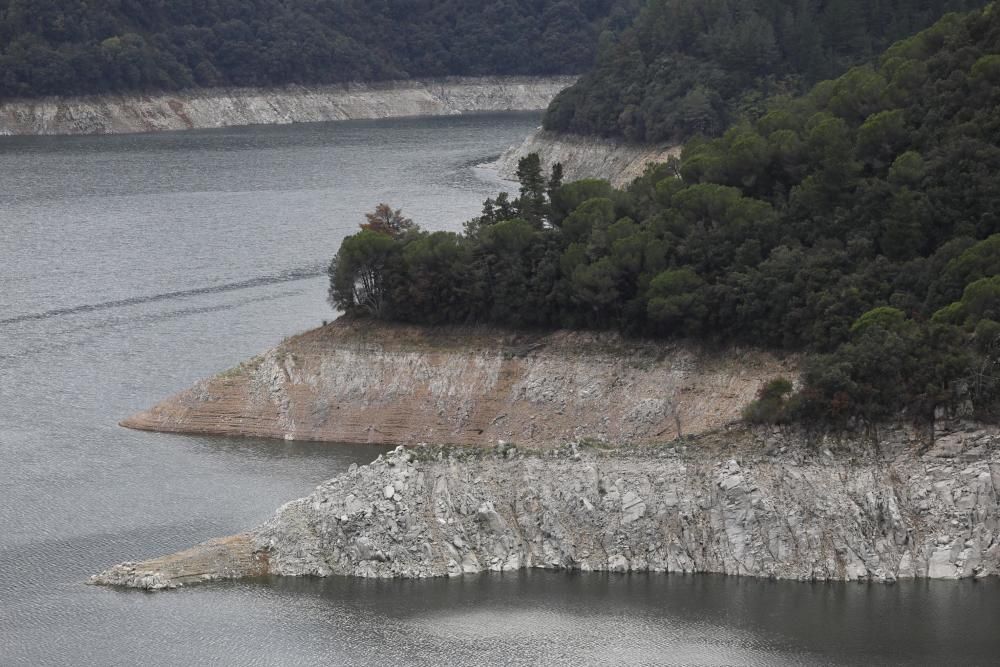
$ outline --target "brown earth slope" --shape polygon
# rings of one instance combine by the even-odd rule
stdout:
[[[530,447],[589,437],[616,443],[650,443],[719,428],[739,418],[740,412],[765,382],[779,375],[794,376],[794,363],[756,350],[730,350],[720,354],[684,344],[626,340],[614,334],[586,332],[516,333],[464,328],[425,328],[342,320],[292,338],[261,356],[207,380],[121,423],[126,427],[156,431],[253,436],[352,443],[409,444],[417,443],[490,445],[502,440]]]

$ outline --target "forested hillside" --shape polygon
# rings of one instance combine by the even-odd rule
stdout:
[[[544,177],[536,155],[521,161],[521,194],[487,202],[482,216],[468,224],[465,234],[421,232],[404,223],[372,226],[345,241],[330,268],[332,303],[348,312],[421,323],[491,323],[528,327],[614,328],[633,334],[755,345],[810,353],[801,390],[791,397],[791,384],[776,382],[747,416],[760,420],[874,421],[901,414],[929,420],[943,407],[996,418],[1000,389],[1000,13],[994,5],[967,15],[949,15],[924,32],[893,45],[878,61],[817,85],[805,96],[780,103],[755,122],[735,125],[720,138],[688,143],[680,163],[657,166],[623,192],[599,180],[562,184],[558,170]]]
[[[381,0],[377,2],[366,0],[0,0],[0,96],[36,96],[148,90],[168,90],[200,86],[305,84],[409,78],[419,76],[579,73],[591,65],[600,31],[625,27],[637,10],[637,0]]]
[[[982,0],[820,0],[805,2],[793,0],[651,0],[632,26],[614,43],[607,34],[595,68],[553,102],[544,120],[546,130],[619,137],[638,142],[675,141],[698,134],[717,135],[741,114],[760,111],[764,99],[773,95],[802,93],[815,82],[841,74],[851,66],[867,62],[894,41],[925,28],[948,11],[964,11],[983,6]]]

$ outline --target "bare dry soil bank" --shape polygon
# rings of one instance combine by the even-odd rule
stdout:
[[[343,320],[292,338],[261,356],[214,377],[122,422],[124,426],[142,430],[265,437],[350,443],[471,445],[490,446],[503,439],[531,448],[585,438],[615,443],[654,443],[722,427],[739,419],[742,410],[764,383],[781,375],[795,376],[794,359],[779,359],[765,352],[750,350],[711,351],[686,344],[626,340],[612,333],[568,332],[529,334],[480,329],[414,327]]]

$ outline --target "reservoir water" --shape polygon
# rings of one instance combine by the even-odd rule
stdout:
[[[374,459],[378,448],[162,435],[128,431],[115,425],[119,419],[334,315],[325,302],[325,267],[340,241],[377,202],[392,203],[428,229],[456,229],[505,184],[479,165],[533,129],[537,115],[505,115],[265,127],[117,137],[0,138],[0,665],[641,664],[995,664],[1000,653],[1000,583],[904,582],[896,585],[804,584],[706,576],[603,576],[536,572],[420,582],[281,580],[210,585],[154,595],[84,586],[87,576],[119,561],[155,556],[257,525],[277,507],[353,463]]]

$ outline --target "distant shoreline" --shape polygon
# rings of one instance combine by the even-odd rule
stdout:
[[[28,99],[0,100],[0,135],[12,136],[121,134],[225,127],[425,116],[457,115],[465,113],[544,110],[555,95],[575,81],[575,76],[556,77],[511,77],[453,78],[274,88],[219,88],[159,93]]]

